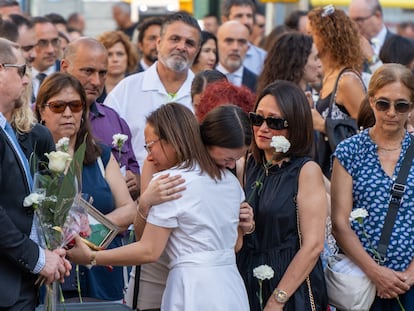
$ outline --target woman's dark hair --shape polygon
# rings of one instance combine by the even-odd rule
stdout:
[[[383,63],[398,63],[407,66],[411,64],[414,59],[414,41],[399,35],[394,35],[387,39],[384,43],[380,51],[379,57]]]
[[[215,54],[216,56],[216,61],[215,65],[219,64],[218,63],[218,56],[217,39],[215,35],[209,32],[205,31],[201,31],[201,39],[200,48],[194,60],[193,65],[197,64],[199,60],[198,60],[202,49],[204,44],[209,40],[214,40],[216,48]]]
[[[153,112],[147,117],[146,122],[153,127],[156,135],[162,140],[170,144],[175,150],[178,160],[177,167],[184,169],[192,169],[198,163],[202,172],[206,172],[210,177],[216,180],[221,180],[221,171],[209,155],[206,147],[203,143],[201,137],[199,124],[192,111],[183,105],[176,103],[169,103],[162,106]]]
[[[46,78],[43,82],[39,90],[36,100],[35,114],[39,121],[41,118],[40,111],[44,110],[49,99],[55,96],[67,88],[73,88],[79,95],[83,105],[82,119],[79,130],[76,136],[75,150],[85,141],[86,145],[86,149],[84,161],[84,164],[90,164],[94,163],[101,153],[99,146],[95,144],[90,125],[88,116],[89,114],[89,109],[86,103],[87,101],[86,95],[82,85],[75,77],[66,73],[56,72]]]
[[[376,120],[375,119],[375,115],[370,105],[369,98],[367,94],[362,101],[358,111],[357,122],[358,128],[363,129],[369,128],[375,125]]]
[[[314,138],[313,123],[310,107],[304,92],[294,82],[278,80],[263,88],[265,89],[259,94],[254,110],[255,112],[261,100],[268,95],[272,96],[280,110],[283,118],[288,121],[287,138],[291,144],[290,148],[284,156],[290,157],[295,156],[311,156],[312,148]],[[255,140],[252,140],[252,149],[253,155],[257,163],[264,164],[264,151],[258,148]]]
[[[306,17],[308,13],[307,11],[301,10],[294,10],[296,11],[292,11],[287,17],[284,22],[284,26],[285,25],[291,29],[294,30],[298,31],[299,30],[299,26],[300,18],[302,17]]]
[[[312,37],[296,32],[291,32],[280,35],[269,51],[264,63],[264,68],[258,80],[257,91],[258,93],[275,80],[286,80],[299,84],[304,74],[304,69],[307,63],[309,55],[311,54],[313,42]]]
[[[204,70],[199,72],[195,75],[191,85],[191,98],[193,99],[194,95],[201,94],[204,90],[207,85],[213,82],[219,81],[222,80],[227,80],[227,79],[226,75],[216,70]]]
[[[233,149],[250,146],[252,134],[250,122],[248,116],[240,107],[233,105],[223,105],[215,108],[207,113],[200,125],[202,140],[206,146],[216,146],[224,148]]]

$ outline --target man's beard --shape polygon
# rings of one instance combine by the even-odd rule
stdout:
[[[182,72],[189,69],[190,65],[189,61],[188,63],[184,58],[178,57],[174,57],[174,54],[173,56],[169,56],[165,58],[159,57],[159,61],[160,61],[168,68],[175,72]]]

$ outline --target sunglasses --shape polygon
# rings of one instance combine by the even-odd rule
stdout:
[[[51,111],[55,113],[63,113],[69,105],[70,110],[73,112],[80,112],[83,110],[83,106],[84,106],[81,100],[75,100],[71,101],[53,101],[46,104],[44,106],[48,106]]]
[[[250,112],[249,115],[250,122],[251,122],[253,126],[260,126],[265,122],[270,129],[276,130],[280,130],[288,128],[288,121],[284,119],[280,118],[270,117],[265,118],[262,116],[252,112]]]
[[[396,112],[401,113],[405,113],[409,111],[411,107],[411,102],[404,100],[391,101],[387,99],[374,99],[375,106],[378,111],[386,111],[390,109],[392,103],[394,104],[394,108]]]
[[[17,70],[18,75],[22,78],[25,76],[26,72],[26,64],[18,65],[20,64],[11,64],[3,63],[5,64],[0,64],[5,68],[16,68]]]

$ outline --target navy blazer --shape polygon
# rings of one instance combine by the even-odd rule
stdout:
[[[257,79],[257,75],[245,67],[243,69],[242,81],[242,85],[246,86],[247,87],[254,93],[256,92]]]
[[[39,257],[39,252],[38,245],[29,239],[33,218],[33,209],[23,207],[23,200],[30,192],[26,179],[23,165],[3,129],[0,129],[0,308],[13,306],[21,295],[21,292],[24,282],[26,290],[36,291],[34,284],[36,276],[29,272],[34,269]],[[45,146],[50,146],[53,141],[52,137],[49,131],[42,126],[38,125],[29,133],[22,137],[22,148],[27,156],[33,152],[36,141],[39,141],[37,149],[39,154],[50,151]],[[41,137],[38,135],[47,135]]]

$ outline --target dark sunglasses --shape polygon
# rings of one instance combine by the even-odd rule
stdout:
[[[270,129],[276,130],[280,130],[288,128],[288,121],[284,119],[280,118],[270,117],[264,118],[264,117],[253,112],[250,112],[249,115],[250,122],[251,122],[253,126],[260,126],[265,122]]]
[[[391,101],[387,99],[374,99],[375,106],[378,111],[386,111],[390,109],[392,103],[394,104],[394,108],[396,112],[403,113],[405,113],[409,111],[411,107],[411,102],[403,100]]]
[[[69,105],[70,110],[73,112],[79,112],[83,110],[83,104],[81,100],[74,100],[72,101],[53,101],[46,104],[44,106],[48,106],[51,111],[55,113],[63,113]]]
[[[5,68],[16,68],[17,70],[18,75],[22,78],[25,76],[26,72],[26,64],[18,65],[20,64],[9,64],[5,63],[1,65]]]

